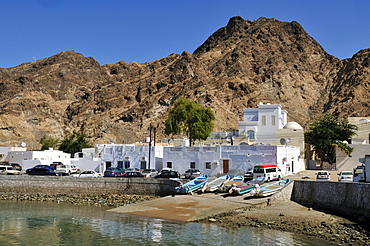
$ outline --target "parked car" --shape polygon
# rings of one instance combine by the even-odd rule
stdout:
[[[175,171],[171,168],[164,168],[162,169],[161,169],[159,173],[160,173],[171,171]]]
[[[40,164],[41,165],[37,165],[32,168],[27,169],[26,171],[27,175],[29,171],[30,170],[34,168],[46,168],[54,171],[54,168],[53,167],[48,165],[44,165]]]
[[[188,169],[185,173],[184,175],[186,179],[193,179],[201,175],[201,174],[200,170],[196,169]]]
[[[142,172],[143,175],[147,178],[151,177],[155,177],[157,174],[158,176],[158,174],[157,170],[153,169],[144,169]]]
[[[136,171],[127,171],[129,172],[125,172],[123,175],[123,177],[128,178],[139,177],[143,178],[146,176],[141,173],[142,172]]]
[[[327,171],[320,171],[316,173],[316,180],[330,180],[330,173]]]
[[[116,167],[109,167],[105,170],[104,175],[104,177],[115,177],[122,176],[124,172],[124,170],[120,168]]]
[[[56,172],[61,174],[64,175],[72,175],[70,174],[78,173],[80,171],[78,167],[74,165],[70,164],[61,164],[63,165],[58,165],[56,171]]]
[[[180,173],[176,171],[164,171],[166,172],[162,172],[153,178],[180,178]]]
[[[15,170],[22,171],[22,166],[20,164],[16,163],[10,163],[10,167],[11,165]]]
[[[22,174],[21,171],[17,170],[11,166],[5,165],[0,165],[0,175],[20,175]]]
[[[61,162],[53,162],[49,165],[51,166],[55,169],[53,170],[56,170],[58,166],[63,165],[63,163]]]
[[[134,171],[140,171],[140,169],[136,168],[128,168],[123,170],[125,171],[123,172]]]
[[[247,171],[244,175],[244,181],[248,181],[253,180],[253,171]]]
[[[78,174],[73,174],[72,177],[83,178],[98,178],[103,177],[103,174],[99,173],[95,172],[97,171],[91,170],[85,170]]]
[[[60,176],[60,174],[56,173],[51,166],[51,169],[50,166],[46,165],[46,168],[45,165],[39,165],[32,168],[26,170],[26,173],[29,175],[38,175],[55,176]]]
[[[341,171],[338,175],[338,181],[341,182],[353,182],[354,178],[354,175],[352,171]]]

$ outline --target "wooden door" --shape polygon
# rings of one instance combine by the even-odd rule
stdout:
[[[229,160],[223,160],[223,173],[225,173],[229,172]]]

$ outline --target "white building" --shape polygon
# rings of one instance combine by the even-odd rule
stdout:
[[[239,135],[248,137],[249,141],[254,142],[259,142],[263,143],[272,142],[276,142],[277,134],[276,135],[277,129],[283,129],[287,122],[287,110],[282,110],[282,106],[278,104],[266,104],[260,103],[257,108],[244,108],[244,120],[239,122]]]
[[[291,174],[296,172],[301,171],[300,160],[300,148],[295,146],[281,145],[272,146],[272,145],[237,145],[232,146],[223,145],[216,147],[208,147],[204,146],[196,147],[182,147],[178,146],[174,147],[165,147],[163,155],[163,167],[168,167],[183,173],[190,168],[195,168],[200,170],[203,174],[207,174],[211,176],[216,176],[223,173],[227,173],[231,169],[240,169],[246,172],[258,164],[277,164],[285,175]]]
[[[26,147],[20,147],[17,146],[13,147],[0,147],[0,162],[9,162],[9,153],[13,151],[25,151],[27,150]]]
[[[80,153],[76,153],[74,158],[71,162],[82,170],[92,169],[103,173],[108,167],[131,168],[145,169],[150,168],[159,170],[162,166],[163,160],[163,146],[151,146],[151,148],[147,145],[137,144],[139,145],[131,144],[116,144],[113,143],[109,144],[99,144],[95,145],[95,148],[85,149]]]
[[[26,151],[28,150],[20,151],[11,151],[8,153],[7,160],[12,163],[19,163],[23,168],[24,169],[30,168],[36,165],[42,164],[45,165],[49,165],[53,162],[61,162],[65,164],[70,164],[71,162],[70,154],[69,153],[65,153],[62,151],[50,149],[49,150],[39,151]]]

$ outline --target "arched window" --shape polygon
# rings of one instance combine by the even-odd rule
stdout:
[[[247,135],[249,138],[250,139],[255,139],[255,132],[253,130],[249,130],[248,132],[247,130]]]

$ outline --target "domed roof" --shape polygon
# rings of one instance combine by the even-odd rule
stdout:
[[[282,128],[285,129],[302,129],[302,127],[296,122],[289,122]]]

